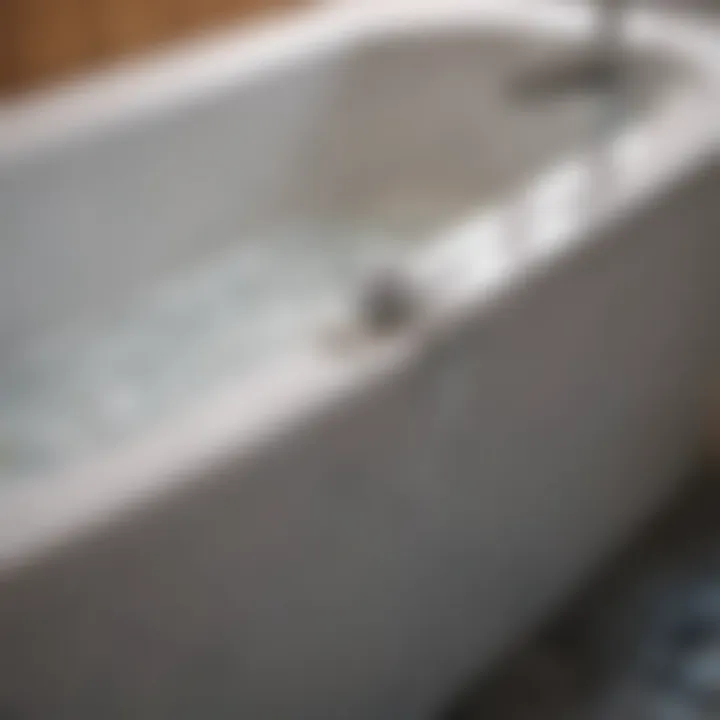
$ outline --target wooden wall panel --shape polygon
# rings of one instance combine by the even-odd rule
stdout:
[[[0,0],[0,95],[6,96],[53,83],[92,68],[106,65],[119,58],[139,53],[166,43],[227,23],[300,4],[304,0]]]
[[[54,74],[61,76],[70,74],[89,62],[93,56],[94,44],[90,13],[89,0],[21,0],[16,11],[15,42],[17,55],[16,68],[19,75],[18,81],[33,85]]]

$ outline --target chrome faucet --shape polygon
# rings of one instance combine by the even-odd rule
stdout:
[[[622,70],[624,50],[624,30],[629,0],[597,0],[597,18],[596,53],[597,61],[611,73],[616,75]]]
[[[596,29],[589,49],[582,52],[580,56],[564,57],[546,67],[524,73],[513,86],[513,90],[527,98],[549,98],[556,95],[595,92],[615,91],[623,78],[625,69],[624,54],[624,32],[627,10],[631,0],[596,0],[596,9],[595,13]]]

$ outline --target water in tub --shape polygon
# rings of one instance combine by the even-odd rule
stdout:
[[[230,377],[308,328],[306,321],[323,308],[323,300],[343,288],[343,282],[368,259],[402,241],[369,224],[353,228],[292,225],[269,234],[257,243],[246,243],[186,273],[119,312],[109,323],[67,329],[6,366],[0,378],[0,401],[3,411],[0,427],[0,473],[20,475],[67,463],[123,438],[183,405],[183,401],[213,387],[218,378]],[[328,243],[343,244],[346,253],[330,253]]]

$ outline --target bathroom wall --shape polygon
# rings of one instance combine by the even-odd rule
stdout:
[[[51,85],[88,69],[106,66],[114,61],[233,22],[278,12],[311,0],[0,0],[0,99],[21,94],[31,89]],[[639,4],[698,10],[713,17],[720,8],[720,0],[633,0]],[[378,0],[348,0],[352,2],[372,2]]]
[[[106,66],[121,58],[231,22],[280,11],[290,6],[299,5],[302,0],[0,0],[0,98],[18,94],[30,89],[55,83],[90,68]]]

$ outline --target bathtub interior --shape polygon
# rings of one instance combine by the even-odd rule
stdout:
[[[482,31],[457,28],[432,33],[403,31],[365,39],[300,62],[290,61],[181,109],[74,140],[0,168],[0,210],[3,258],[0,272],[0,477],[17,478],[54,472],[139,434],[156,422],[307,336],[328,304],[349,295],[369,264],[410,255],[467,211],[499,201],[551,163],[596,139],[607,103],[592,93],[528,105],[511,90],[516,77],[572,48],[566,40],[507,31]],[[685,72],[683,64],[650,52],[629,54],[630,92],[623,97],[620,125],[647,112]]]

